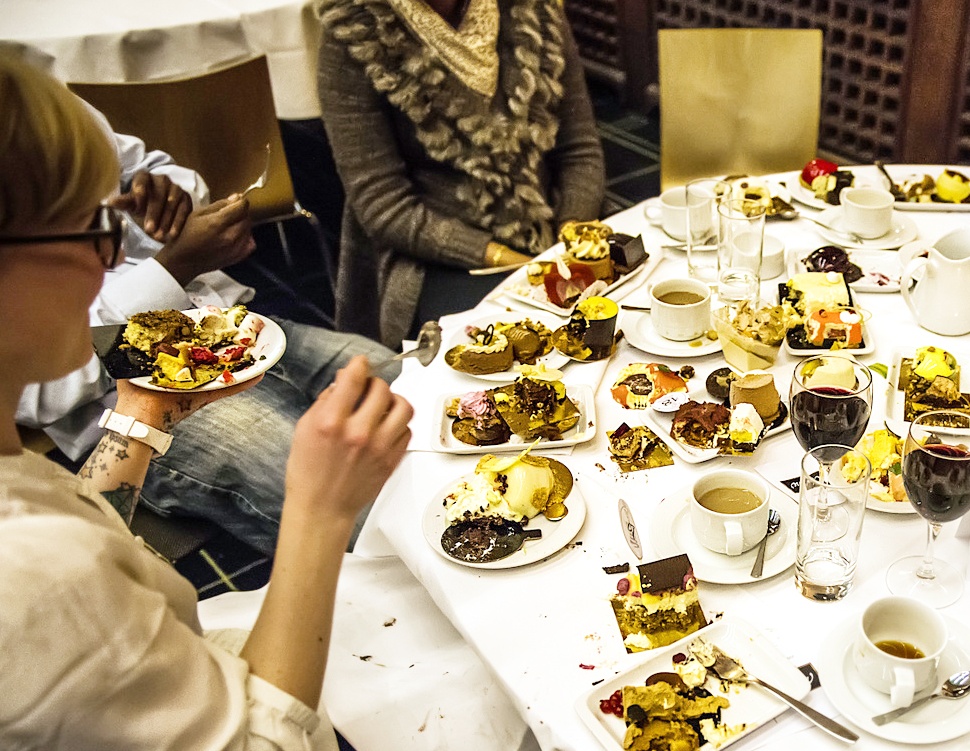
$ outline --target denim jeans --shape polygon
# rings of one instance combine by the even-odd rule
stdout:
[[[365,354],[373,363],[395,354],[381,345],[363,337],[277,319],[286,334],[286,353],[255,388],[208,405],[172,429],[174,439],[167,455],[152,460],[140,500],[161,515],[180,515],[206,518],[262,552],[272,556],[275,547],[282,507],[286,464],[296,422],[337,373],[354,355]],[[401,369],[395,364],[384,368],[379,375],[391,381]],[[366,514],[362,513],[353,536],[358,533]]]

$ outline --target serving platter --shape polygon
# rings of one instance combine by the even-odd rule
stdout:
[[[725,653],[740,662],[748,671],[793,697],[801,699],[809,692],[810,686],[804,675],[784,657],[768,638],[747,622],[732,616],[725,617],[670,645],[639,654],[641,661],[581,695],[576,704],[577,714],[607,751],[622,751],[626,725],[622,719],[600,711],[599,702],[624,686],[643,685],[648,677],[656,673],[672,671],[672,656],[687,652],[687,644],[699,637],[716,645]],[[722,710],[722,724],[729,727],[743,725],[743,729],[720,744],[717,748],[725,748],[743,738],[780,714],[788,708],[780,699],[753,684],[736,690],[716,688],[715,693],[728,699],[731,705]],[[713,748],[712,743],[701,748]],[[709,679],[706,686],[714,685]]]
[[[456,454],[480,454],[513,451],[520,451],[535,441],[523,439],[513,434],[508,442],[487,446],[477,446],[464,443],[456,438],[452,433],[451,426],[454,420],[445,413],[447,403],[468,393],[468,391],[444,396],[437,401],[435,413],[438,427],[433,436],[433,443],[435,450],[445,453]],[[573,401],[579,411],[579,419],[576,425],[564,433],[561,439],[540,439],[535,450],[573,446],[591,440],[596,434],[595,402],[593,389],[589,385],[567,386],[567,397]]]

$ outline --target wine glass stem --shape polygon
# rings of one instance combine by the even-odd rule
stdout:
[[[931,580],[935,578],[934,563],[934,545],[942,527],[941,523],[928,522],[927,537],[927,542],[922,563],[917,570],[916,574],[920,579]]]

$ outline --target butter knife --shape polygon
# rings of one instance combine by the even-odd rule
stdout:
[[[618,509],[621,526],[625,540],[632,551],[639,561],[643,559],[642,548],[637,528],[631,511],[627,503],[621,497],[618,501]]]

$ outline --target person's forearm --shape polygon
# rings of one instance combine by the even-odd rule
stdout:
[[[93,483],[94,489],[100,492],[119,513],[127,524],[131,523],[153,452],[152,448],[131,438],[109,431],[102,438],[78,473],[79,477],[89,480]]]
[[[272,574],[265,601],[241,655],[249,664],[251,672],[314,708],[319,702],[329,647],[339,569],[354,523],[353,519],[322,518],[319,514],[304,515],[292,508],[297,504],[288,499],[284,508]]]

